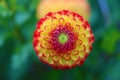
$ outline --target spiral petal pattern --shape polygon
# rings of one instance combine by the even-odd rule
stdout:
[[[83,63],[90,52],[92,48],[92,44],[94,41],[94,36],[90,27],[89,23],[83,17],[76,13],[68,11],[69,10],[61,10],[63,11],[54,12],[50,12],[43,18],[41,18],[37,24],[36,29],[34,32],[33,41],[34,50],[35,50],[40,60],[49,65],[54,67],[55,68],[63,69],[67,69],[77,66],[75,65],[80,65]]]

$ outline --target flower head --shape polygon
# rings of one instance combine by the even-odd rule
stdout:
[[[34,33],[33,40],[33,45],[36,52],[41,61],[42,61],[54,67],[55,68],[66,69],[71,68],[77,65],[81,65],[83,63],[87,56],[90,52],[92,48],[92,44],[94,41],[94,36],[90,28],[88,21],[86,21],[83,17],[76,13],[68,11],[69,10],[61,10],[63,11],[53,12],[49,12],[45,17],[40,19],[37,25],[36,29]]]
[[[44,0],[40,1],[40,2],[37,7],[37,18],[39,19],[44,16],[45,16],[46,13],[51,12],[56,12],[61,10],[65,10],[63,9],[68,10],[69,10],[77,13],[84,17],[84,18],[88,20],[90,16],[90,7],[88,2],[86,1],[88,0]]]

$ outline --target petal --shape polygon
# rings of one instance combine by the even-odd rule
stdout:
[[[77,55],[71,54],[71,59],[75,61],[77,61],[79,58],[79,56]]]
[[[60,59],[59,56],[53,56],[52,58],[55,63],[58,63]]]

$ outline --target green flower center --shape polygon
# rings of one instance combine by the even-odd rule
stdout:
[[[68,35],[64,33],[62,33],[58,36],[58,40],[61,44],[65,44],[68,40]]]

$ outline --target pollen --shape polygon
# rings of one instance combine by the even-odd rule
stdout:
[[[68,40],[68,35],[65,33],[61,33],[60,35],[59,33],[58,40],[61,44],[65,44]]]

